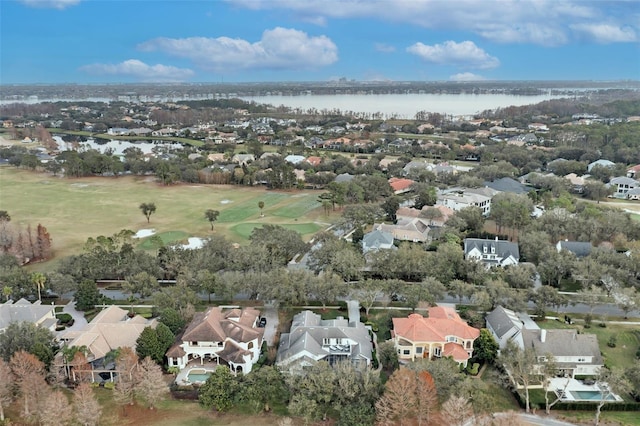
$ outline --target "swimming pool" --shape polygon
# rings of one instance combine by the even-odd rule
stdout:
[[[206,381],[212,373],[212,371],[209,371],[201,369],[193,369],[188,372],[187,378],[190,383],[197,383],[201,382],[202,383],[206,382]]]
[[[587,391],[583,391],[571,390],[573,391],[568,391],[572,396],[574,400],[579,401],[601,401],[601,391],[591,390]],[[606,399],[606,401],[617,401],[616,396],[612,394],[609,394]]]

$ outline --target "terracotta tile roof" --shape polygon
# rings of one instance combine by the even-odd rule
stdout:
[[[442,354],[443,357],[447,357],[451,356],[455,361],[462,362],[468,360],[470,357],[465,349],[461,345],[456,343],[451,342],[445,344]]]
[[[397,192],[398,191],[403,191],[407,190],[415,183],[413,180],[402,178],[391,178],[390,180],[389,178],[389,183],[393,190]]]
[[[452,308],[440,307],[433,307],[429,309],[429,317],[426,318],[419,314],[412,314],[405,318],[393,318],[393,326],[395,335],[406,339],[413,342],[446,342],[446,336],[454,336],[465,339],[476,339],[481,332],[477,329],[470,326],[464,321],[459,316]]]

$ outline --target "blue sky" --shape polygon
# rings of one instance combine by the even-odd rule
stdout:
[[[636,0],[617,1],[549,0],[163,0],[0,0],[0,83],[74,83],[320,81],[343,77],[362,81],[385,80],[609,80],[640,79],[640,2]]]

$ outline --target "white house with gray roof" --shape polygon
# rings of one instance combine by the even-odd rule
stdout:
[[[517,265],[519,261],[519,251],[518,244],[504,240],[499,240],[496,236],[495,240],[489,239],[467,238],[464,241],[464,249],[465,259],[470,259],[479,261],[485,264],[487,268],[494,266],[506,267],[512,265]]]
[[[55,314],[54,306],[50,305],[42,305],[40,301],[36,301],[32,303],[22,298],[15,302],[10,300],[0,305],[0,332],[3,332],[12,322],[31,322],[38,326],[54,331],[56,326],[57,321]]]
[[[276,365],[284,371],[292,373],[299,373],[306,367],[311,366],[320,361],[326,361],[333,365],[338,362],[344,361],[352,363],[356,366],[362,368],[371,366],[373,347],[368,330],[362,322],[352,321],[339,317],[334,320],[322,320],[320,315],[306,309],[294,316],[290,332],[281,334],[276,361]]]
[[[486,326],[498,344],[500,349],[504,349],[509,341],[513,341],[516,345],[522,349],[529,347],[534,349],[537,359],[537,364],[536,368],[540,368],[548,355],[552,355],[561,375],[571,377],[597,374],[598,369],[604,365],[596,335],[583,333],[579,335],[576,329],[556,329],[546,330],[542,329],[525,313],[517,313],[502,306],[498,306],[486,316]]]
[[[603,167],[614,167],[615,163],[611,161],[604,159],[600,159],[588,164],[587,169],[588,172],[590,173],[594,167],[598,166]]]
[[[613,197],[623,199],[628,198],[628,193],[635,189],[640,188],[640,182],[628,177],[623,176],[612,178],[608,184],[608,186],[614,189]]]
[[[547,361],[547,355],[552,355],[557,366],[559,374],[568,377],[596,375],[604,365],[604,360],[600,351],[596,335],[583,333],[579,334],[576,329],[540,329],[536,330],[522,329],[522,337],[525,347],[532,347],[537,357],[537,365],[540,366]]]
[[[364,235],[362,242],[363,254],[371,251],[395,249],[394,243],[394,237],[392,233],[379,230],[375,230]]]

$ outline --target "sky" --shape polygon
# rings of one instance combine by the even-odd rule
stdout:
[[[149,0],[0,0],[0,84],[68,83],[213,82],[325,81],[343,78],[360,81],[595,80],[640,80],[640,1],[570,0]]]

